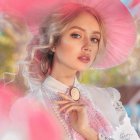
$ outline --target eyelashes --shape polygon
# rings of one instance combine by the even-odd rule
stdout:
[[[71,36],[71,37],[75,39],[79,39],[83,37],[79,34],[77,33],[73,33],[69,35]],[[100,40],[98,37],[93,37],[90,39],[92,43],[99,44]]]
[[[75,38],[81,38],[81,35],[74,33],[70,35],[72,36],[70,37]]]

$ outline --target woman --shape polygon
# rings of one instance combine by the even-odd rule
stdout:
[[[63,127],[65,132],[65,139],[72,140],[133,140],[139,140],[138,136],[130,123],[130,121],[120,101],[120,95],[114,88],[106,88],[90,87],[80,84],[77,79],[80,73],[81,72],[89,68],[109,68],[118,65],[124,61],[132,50],[135,40],[135,28],[132,19],[127,10],[118,0],[111,1],[111,0],[102,1],[98,0],[99,1],[92,1],[89,3],[82,1],[68,2],[59,4],[46,14],[46,18],[42,24],[41,24],[38,37],[34,39],[28,50],[29,53],[28,58],[30,61],[28,74],[30,85],[32,89],[27,98],[35,98],[43,103],[45,107],[54,113]],[[37,86],[38,81],[41,83]],[[109,3],[113,5],[109,7]]]

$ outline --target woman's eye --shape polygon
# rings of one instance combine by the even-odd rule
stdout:
[[[91,38],[91,41],[94,43],[98,43],[99,45],[100,39],[96,38]]]
[[[78,34],[74,34],[76,33],[70,35],[74,38],[78,38],[82,37]]]

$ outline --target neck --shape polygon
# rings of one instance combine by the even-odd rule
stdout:
[[[76,75],[76,71],[64,66],[64,65],[59,64],[58,66],[58,64],[54,64],[52,69],[50,75],[57,80],[70,87],[73,86],[74,80]]]

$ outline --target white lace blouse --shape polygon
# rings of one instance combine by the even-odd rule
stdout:
[[[95,120],[94,117],[95,116],[91,116],[95,122],[98,127],[99,125],[98,133],[99,131],[99,140],[140,140],[136,132],[132,126],[125,110],[122,104],[119,100],[120,100],[120,94],[116,89],[112,88],[101,88],[93,86],[87,86],[79,83],[76,78],[74,85],[74,86],[78,88],[80,90],[81,96],[87,99],[87,100],[92,103],[89,105],[94,106],[94,107],[107,121],[110,126],[106,126],[106,128],[110,127],[112,129],[111,133],[107,134],[105,132],[103,128],[101,127],[105,127],[105,126],[101,126],[100,122]],[[30,98],[34,97],[38,100],[42,102],[44,106],[53,111],[62,125],[66,133],[66,137],[65,140],[85,140],[80,135],[71,128],[69,121],[69,116],[64,114],[60,114],[58,110],[57,109],[57,105],[54,105],[53,102],[55,100],[59,100],[60,97],[58,95],[59,92],[66,93],[69,89],[69,87],[58,81],[49,75],[42,84],[31,84],[32,88],[32,89],[31,93],[27,96]],[[94,113],[92,112],[92,114],[96,114]]]

